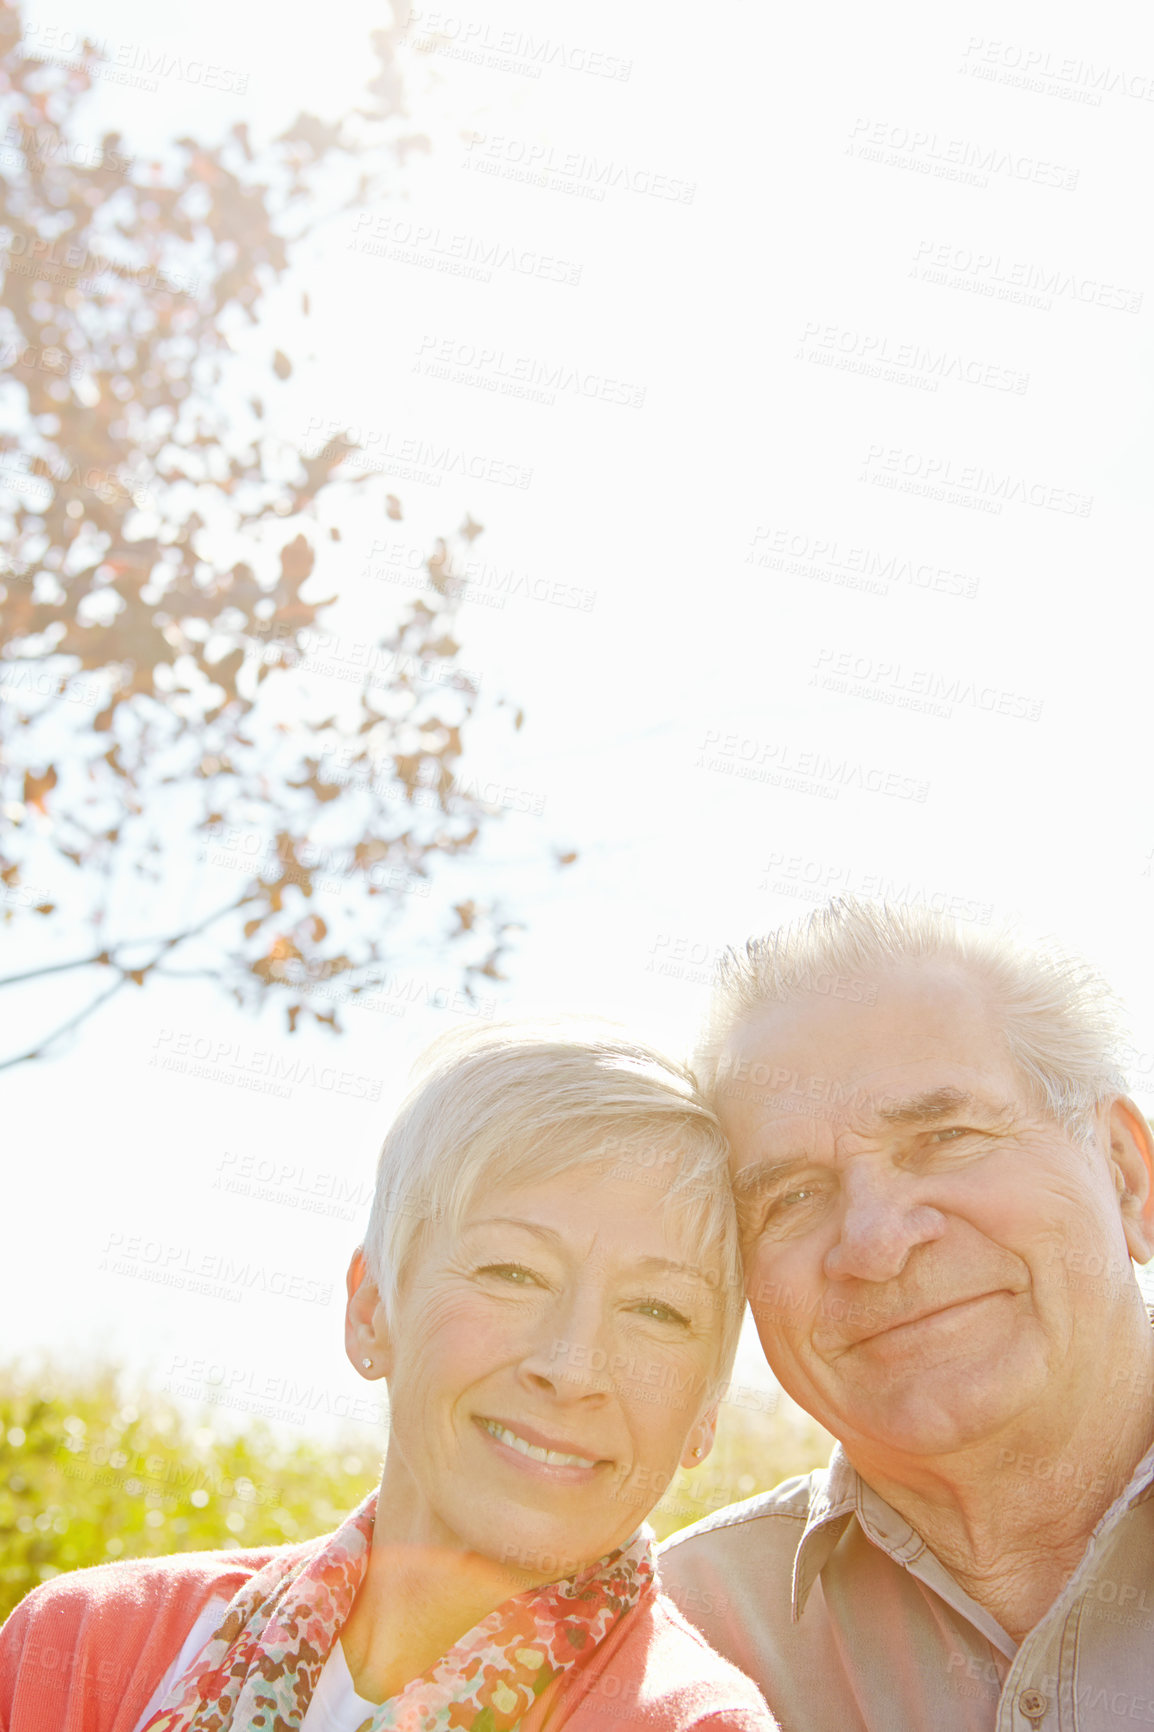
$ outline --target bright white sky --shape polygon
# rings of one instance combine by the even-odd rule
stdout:
[[[1148,790],[1151,234],[1143,193],[1154,125],[1154,17],[1129,4],[767,9],[736,3],[649,12],[564,0],[550,6],[442,9],[442,50],[404,53],[414,121],[433,148],[412,158],[394,201],[332,230],[311,274],[312,319],[284,312],[284,347],[317,352],[279,410],[285,439],[314,445],[325,422],[379,430],[378,449],[416,439],[533,471],[526,489],[446,475],[440,485],[397,479],[409,545],[473,517],[486,526],[473,551],[499,569],[596,594],[589,612],[519,596],[463,609],[464,662],[526,709],[525,729],[483,728],[470,767],[544,807],[501,827],[480,876],[527,924],[502,1002],[512,1014],[590,1010],[630,1022],[677,1050],[689,1039],[714,948],[802,913],[828,889],[944,900],[974,917],[1010,916],[1086,950],[1132,1004],[1138,1097],[1154,1088],[1154,993],[1147,958],[1154,879],[1154,820]],[[120,999],[59,1060],[5,1075],[11,1232],[0,1276],[11,1351],[114,1355],[161,1387],[231,1390],[241,1416],[265,1393],[322,1412],[365,1392],[341,1356],[339,1291],[381,1134],[411,1058],[448,1020],[438,1011],[351,1012],[342,1042],[243,1018],[207,986],[191,982]],[[243,99],[169,76],[156,93],[108,84],[93,124],[119,126],[134,149],[243,115],[260,135],[307,107],[334,110],[357,89],[373,6],[333,7],[294,33],[282,14],[210,0],[180,15],[143,4],[45,2],[36,23],[218,65],[248,76]],[[300,1084],[286,1100],[156,1067],[155,1057],[207,1041],[353,1072],[376,1101]],[[578,284],[538,279],[498,265],[484,282],[385,255],[398,222],[431,232],[419,257],[449,257],[456,236],[581,267]],[[365,576],[377,527],[350,523],[342,543],[342,622],[353,639],[377,629],[404,589]],[[332,1289],[331,1300],[188,1291],[189,1270],[218,1259]],[[492,389],[518,367],[622,381],[642,406],[559,393],[552,406]],[[7,1048],[81,1000],[60,983],[7,1002]],[[560,49],[631,63],[627,79],[567,68]],[[582,156],[614,165],[602,198],[577,196]],[[219,1188],[231,1174],[269,1175],[282,1174],[264,1198]],[[555,171],[544,187],[504,173],[535,150]],[[558,50],[544,67],[516,54],[519,31]],[[658,180],[695,190],[689,203],[628,187]],[[308,1190],[338,1200],[329,1216],[298,1206]],[[553,845],[579,849],[578,865],[554,872]],[[452,377],[417,368],[444,353]]]

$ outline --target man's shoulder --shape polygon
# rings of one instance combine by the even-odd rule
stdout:
[[[659,1554],[663,1566],[686,1547],[700,1548],[700,1543],[725,1544],[727,1539],[745,1537],[752,1525],[759,1525],[759,1539],[775,1530],[797,1542],[809,1519],[815,1497],[824,1487],[826,1470],[818,1469],[808,1474],[789,1478],[770,1491],[722,1508],[686,1528],[675,1533],[662,1543]]]

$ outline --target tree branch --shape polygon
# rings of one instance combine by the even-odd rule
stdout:
[[[99,995],[79,1012],[58,1028],[35,1047],[17,1056],[0,1061],[0,1072],[26,1062],[43,1058],[45,1049],[81,1023],[120,991],[127,984],[129,976],[122,974],[107,991]]]
[[[131,980],[140,986],[165,955],[181,944],[198,935],[227,914],[235,912],[254,899],[253,892],[246,892],[234,902],[210,915],[189,929],[160,942],[160,947],[150,961],[138,968],[131,969],[114,960],[107,950],[93,957],[66,964],[51,965],[0,981],[0,985],[6,985],[96,963],[114,967],[119,971],[119,978],[105,991],[33,1047],[13,1057],[0,1061],[0,1072],[45,1057],[48,1048],[79,1025],[117,994]],[[125,941],[113,948],[119,949],[137,944],[157,943],[156,940]]]
[[[45,965],[11,976],[0,978],[0,988],[50,976],[59,973],[99,964],[116,968],[125,976],[149,972],[162,957],[178,945],[199,934],[227,914],[237,911],[254,898],[251,893],[246,893],[232,903],[212,914],[196,925],[167,939],[143,938],[136,940],[121,940],[89,956],[65,962]],[[138,970],[128,969],[115,958],[114,952],[159,943],[160,948],[151,962]]]

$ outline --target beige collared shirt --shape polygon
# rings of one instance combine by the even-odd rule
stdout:
[[[662,1586],[716,1648],[759,1683],[784,1732],[1110,1732],[1154,1724],[1154,1448],[1141,1460],[1127,1487],[1095,1528],[1078,1569],[1050,1610],[1019,1645],[961,1589],[908,1523],[865,1484],[838,1446],[827,1469],[788,1481],[774,1491],[722,1511],[669,1540],[659,1556]]]

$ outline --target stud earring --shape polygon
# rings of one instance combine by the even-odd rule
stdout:
[[[362,1367],[366,1370],[370,1370],[372,1367],[372,1360],[368,1357],[362,1358]]]
[[[692,1451],[693,1457],[698,1460],[702,1454],[702,1450],[700,1446],[695,1446]]]

